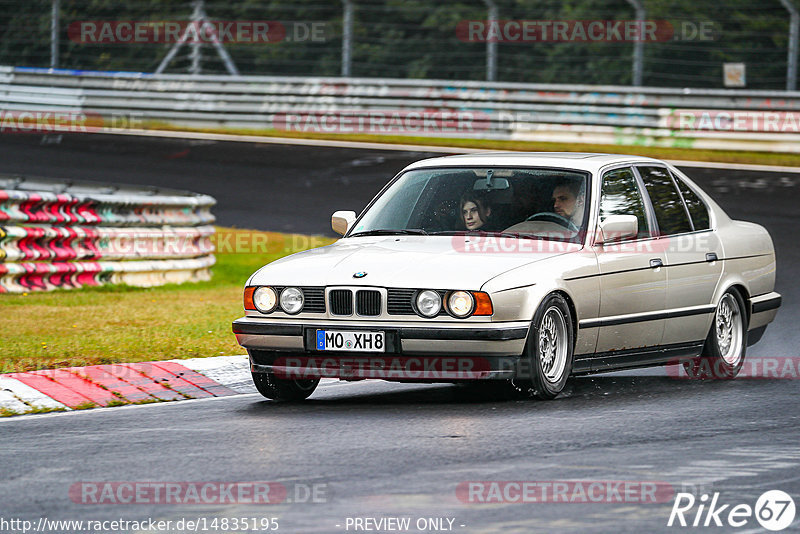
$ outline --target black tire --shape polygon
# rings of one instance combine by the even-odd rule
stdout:
[[[304,400],[310,396],[314,391],[319,383],[319,379],[282,379],[278,378],[272,373],[260,373],[252,372],[253,380],[257,390],[266,398],[279,401],[299,401]]]
[[[319,378],[313,379],[291,379],[279,378],[273,373],[267,372],[263,373],[259,372],[252,372],[254,384],[259,393],[266,398],[273,400],[284,401],[299,401],[304,400],[310,396],[315,390],[320,380]],[[278,355],[247,349],[252,362],[254,359],[256,363],[272,363]]]
[[[572,371],[574,344],[573,320],[565,297],[553,292],[544,299],[535,313],[523,354],[523,367],[518,370],[517,376],[512,382],[522,395],[549,401],[562,392]],[[546,345],[540,347],[541,342]]]
[[[740,371],[744,362],[748,340],[748,318],[743,297],[735,288],[730,288],[720,299],[714,314],[713,320],[700,357],[691,359],[682,363],[689,378],[698,379],[733,379]],[[731,327],[730,340],[727,344],[725,331],[729,323]],[[726,307],[730,310],[730,317],[726,318],[727,314]]]

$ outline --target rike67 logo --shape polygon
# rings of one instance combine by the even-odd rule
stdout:
[[[788,494],[779,490],[771,490],[762,494],[756,501],[754,508],[746,503],[733,504],[720,502],[720,493],[716,491],[710,499],[708,494],[704,494],[697,498],[692,493],[678,493],[675,498],[667,526],[694,527],[726,526],[737,528],[747,525],[754,517],[761,527],[770,531],[782,531],[791,525],[795,517],[795,504],[793,498]]]

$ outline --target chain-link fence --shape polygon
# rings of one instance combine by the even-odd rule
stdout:
[[[172,2],[153,0],[0,0],[0,64],[105,71],[227,73],[278,75],[487,80],[514,82],[656,86],[667,87],[745,87],[755,89],[786,89],[795,84],[800,0],[565,0],[486,0],[429,2],[418,0],[321,0],[265,1],[251,0]]]

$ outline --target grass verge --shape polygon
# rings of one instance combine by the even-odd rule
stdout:
[[[612,145],[577,143],[558,143],[481,139],[469,139],[370,134],[335,134],[264,129],[213,128],[200,128],[178,127],[154,122],[146,124],[146,128],[154,130],[178,131],[271,137],[313,139],[343,141],[354,141],[389,144],[404,144],[499,150],[528,151],[559,151],[631,154],[662,159],[787,166],[800,166],[800,154],[748,151],[734,151],[695,149],[678,147],[649,146],[644,138],[635,138],[631,144]],[[623,136],[627,139],[633,136]]]
[[[217,228],[216,240],[217,260],[211,281],[146,288],[123,286],[108,286],[40,293],[0,295],[0,315],[6,320],[0,321],[0,369],[3,373],[76,366],[240,354],[244,353],[231,332],[231,322],[242,315],[242,287],[249,276],[261,266],[290,253],[331,243],[335,239],[224,228]]]

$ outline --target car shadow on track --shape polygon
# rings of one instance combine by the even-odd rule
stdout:
[[[616,408],[637,407],[649,402],[696,402],[704,397],[709,401],[719,395],[743,395],[755,389],[773,388],[778,380],[735,380],[701,381],[675,378],[668,376],[598,375],[586,377],[573,377],[560,396],[551,401],[540,401],[533,399],[513,399],[486,388],[469,385],[437,384],[408,384],[374,381],[368,391],[360,391],[341,384],[315,393],[311,398],[297,403],[279,402],[258,399],[243,410],[252,413],[262,413],[287,410],[291,412],[356,410],[365,412],[385,410],[387,406],[415,409],[468,406],[472,409],[535,409],[549,412],[579,408],[608,407],[611,401]]]

